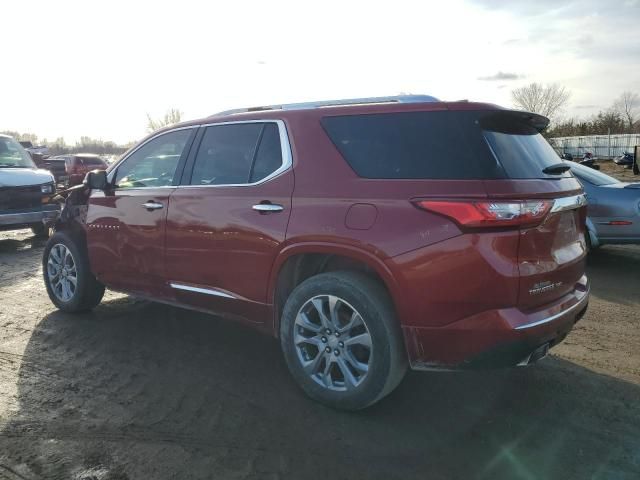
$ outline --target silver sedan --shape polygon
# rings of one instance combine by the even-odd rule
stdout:
[[[573,162],[567,162],[570,166],[573,174],[582,184],[588,199],[587,222],[589,247],[595,247],[606,244],[621,244],[640,243],[640,182],[630,183],[622,182],[603,173]]]

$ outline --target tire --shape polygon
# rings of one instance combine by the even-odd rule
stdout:
[[[31,229],[35,237],[39,239],[44,239],[49,238],[50,234],[50,228],[42,223],[32,224]]]
[[[293,377],[308,396],[325,405],[336,409],[354,411],[368,407],[383,398],[399,384],[407,370],[407,362],[403,339],[390,296],[384,287],[370,277],[356,272],[339,271],[316,275],[306,280],[294,289],[285,304],[280,325],[280,341],[286,363]],[[336,315],[330,315],[331,304]],[[325,311],[324,320],[318,312]]]
[[[585,233],[585,237],[587,252],[587,254],[592,254],[597,250],[599,249],[600,245],[598,245],[594,246],[591,239],[591,235],[589,230],[587,229]]]
[[[103,296],[105,288],[95,277],[90,269],[86,247],[64,231],[58,231],[48,241],[43,254],[43,277],[49,297],[56,307],[63,311],[71,313],[78,313],[90,311],[99,304]],[[75,274],[75,286],[72,282]]]

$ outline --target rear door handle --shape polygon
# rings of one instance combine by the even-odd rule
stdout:
[[[262,204],[257,204],[252,206],[252,210],[253,209],[262,213],[266,213],[279,212],[284,210],[283,206],[278,204],[264,203],[260,203]]]
[[[148,210],[155,210],[163,208],[163,204],[152,201],[149,201],[145,203],[141,206]]]

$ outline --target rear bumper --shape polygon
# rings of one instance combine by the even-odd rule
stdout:
[[[487,311],[441,327],[405,327],[403,330],[411,367],[416,370],[482,368],[491,368],[517,365],[527,361],[535,351],[545,350],[561,342],[586,311],[589,298],[589,286],[587,278],[583,276],[572,291],[553,303],[531,312],[524,312],[516,308],[510,308]],[[532,358],[539,357],[537,353]]]
[[[4,229],[40,223],[51,223],[55,221],[59,214],[60,210],[59,205],[55,204],[50,205],[44,205],[38,208],[22,210],[0,211],[0,228]]]

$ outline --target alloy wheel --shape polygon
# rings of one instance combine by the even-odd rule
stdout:
[[[373,356],[372,339],[364,319],[356,309],[343,299],[333,295],[319,295],[308,300],[297,313],[294,328],[294,342],[298,358],[305,373],[321,386],[334,391],[347,391],[357,387],[366,379]]]
[[[47,277],[52,290],[57,299],[63,302],[69,302],[75,294],[77,287],[77,270],[75,260],[69,249],[64,244],[56,244],[51,249],[47,261]]]

